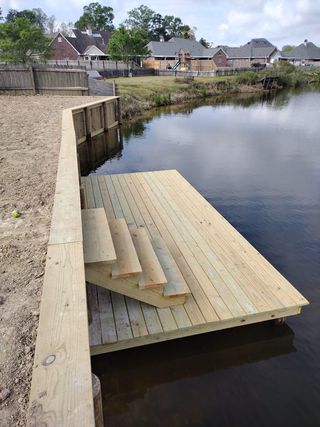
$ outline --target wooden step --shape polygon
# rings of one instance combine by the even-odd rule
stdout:
[[[164,286],[163,295],[167,297],[171,297],[179,295],[186,295],[191,293],[191,292],[179,268],[164,241],[161,237],[154,237],[151,242],[153,246],[155,252],[164,272],[168,282]]]
[[[139,284],[139,289],[156,288],[163,288],[163,285],[167,283],[167,280],[160,263],[155,252],[145,229],[143,227],[135,228],[130,228],[130,232],[142,269],[142,273],[140,277]]]
[[[85,209],[81,211],[82,219],[83,244],[84,256],[84,260],[85,264],[92,263],[114,263],[116,260],[116,255],[105,211],[103,208],[96,208],[92,209]]]
[[[127,278],[133,276],[141,275],[142,270],[128,227],[124,218],[118,218],[109,220],[109,225],[114,246],[117,260],[112,266],[112,273],[111,271],[112,278]]]
[[[110,290],[154,306],[158,308],[165,308],[177,305],[184,304],[186,300],[186,295],[179,295],[171,297],[167,297],[163,296],[163,289],[139,289],[136,277],[124,278],[115,279],[111,277],[111,270],[113,266],[109,265],[95,264],[86,264],[85,269],[86,281],[92,284],[103,287]]]

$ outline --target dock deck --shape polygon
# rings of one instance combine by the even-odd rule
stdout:
[[[92,284],[87,284],[88,301],[91,318],[89,328],[91,355],[99,354],[186,336],[224,329],[299,314],[303,306],[309,302],[242,236],[175,170],[166,171],[83,177],[82,182],[85,188],[86,208],[104,208],[108,219],[124,218],[128,226],[144,227],[151,239],[159,237],[163,239],[180,270],[191,292],[186,299],[186,303],[166,308],[158,308]]]

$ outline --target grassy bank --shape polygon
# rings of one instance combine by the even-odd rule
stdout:
[[[267,74],[271,74],[269,69],[258,73],[249,71],[232,76],[206,77],[198,77],[191,81],[187,81],[183,78],[167,77],[156,77],[152,76],[144,77],[122,78],[116,79],[120,92],[121,100],[122,114],[124,118],[129,118],[155,107],[179,104],[219,95],[249,93],[258,93],[264,91],[263,87],[259,80]],[[281,87],[296,87],[316,82],[320,83],[320,73],[316,71],[299,71],[290,69],[281,72],[281,77],[279,81]]]

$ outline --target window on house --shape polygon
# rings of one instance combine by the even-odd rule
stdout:
[[[62,41],[62,37],[58,37],[58,42],[61,43]]]

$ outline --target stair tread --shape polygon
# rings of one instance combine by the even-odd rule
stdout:
[[[124,218],[118,218],[116,219],[109,220],[109,225],[114,246],[117,260],[112,266],[112,278],[124,278],[139,275],[143,272],[129,231],[128,227]]]
[[[152,240],[152,244],[155,252],[165,274],[168,282],[164,286],[163,295],[173,297],[173,296],[190,294],[191,292],[182,274],[171,253],[166,245],[164,241],[161,237],[154,237]]]
[[[111,234],[104,208],[95,208],[93,209],[85,209],[81,211],[82,219],[83,240],[84,260],[85,263],[95,263],[99,262],[104,263],[114,263],[116,260],[116,255]]]
[[[167,279],[159,261],[148,236],[146,231],[143,227],[135,228],[130,229],[131,236],[142,268],[142,273],[139,282],[139,289],[154,288],[163,288],[163,285],[167,283]]]

